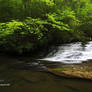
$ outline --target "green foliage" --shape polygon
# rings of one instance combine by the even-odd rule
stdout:
[[[47,24],[47,22],[40,19],[33,19],[29,17],[29,18],[26,19],[24,25],[26,30],[29,31],[30,34],[34,34],[38,36],[37,37],[38,40],[42,38],[43,37],[43,33],[41,33],[47,29],[43,26],[46,24]]]
[[[6,50],[10,50],[11,49],[12,51],[16,51],[20,53],[23,53],[21,52],[28,50],[26,51],[33,50],[36,46],[36,45],[43,37],[44,32],[48,30],[43,26],[47,24],[47,22],[40,19],[27,18],[24,22],[16,21],[14,20],[10,22],[4,23],[0,23],[0,45],[2,45]]]
[[[47,19],[49,23],[55,31],[55,29],[58,31],[65,31],[63,30],[69,31],[70,30],[68,25],[63,23],[64,22],[58,19],[63,18],[61,16],[55,13],[53,14],[47,14],[48,19]]]
[[[74,41],[78,40],[79,41],[85,38],[89,38],[92,37],[92,0],[0,0],[0,47],[2,47],[7,50],[17,51],[17,52],[21,53],[27,51],[31,51],[35,50],[40,47],[44,47],[48,45],[50,43],[62,43]]]
[[[24,25],[22,24],[24,23],[13,20],[12,22],[4,23],[0,23],[0,38],[3,39],[1,38],[6,38],[11,35],[14,34],[15,30],[20,30],[22,28],[18,27]]]

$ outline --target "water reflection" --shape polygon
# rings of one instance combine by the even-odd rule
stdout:
[[[1,87],[0,85],[0,92],[27,92],[25,91],[30,92],[92,92],[92,81],[83,80],[73,79],[68,79],[61,77],[56,76],[50,73],[46,72],[46,67],[50,66],[50,67],[61,64],[59,63],[53,62],[49,62],[36,60],[32,60],[32,58],[28,57],[23,58],[22,56],[22,58],[18,57],[19,58],[13,57],[8,57],[4,55],[5,56],[0,56],[0,80],[4,80],[1,82],[0,83],[5,84],[9,83],[11,85],[9,86],[5,86]]]

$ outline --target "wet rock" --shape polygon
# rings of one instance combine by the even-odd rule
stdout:
[[[68,78],[75,78],[88,79],[92,80],[92,63],[91,65],[87,64],[81,64],[79,65],[64,65],[54,68],[48,68],[48,70],[49,72],[54,74],[60,76]]]

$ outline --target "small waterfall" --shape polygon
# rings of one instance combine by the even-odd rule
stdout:
[[[51,61],[54,62],[59,62],[71,64],[76,63],[82,63],[84,61],[91,60],[92,58],[92,41],[88,42],[88,43],[84,45],[83,46],[81,42],[79,42],[68,44],[64,44],[60,46],[55,47],[58,49],[56,50],[54,50],[48,54],[45,58],[39,60]]]

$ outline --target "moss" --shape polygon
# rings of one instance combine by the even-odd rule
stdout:
[[[74,71],[76,69],[72,68],[55,68],[57,69],[52,69],[59,72],[66,71]]]
[[[48,69],[48,71],[58,76],[62,76],[68,78],[78,78],[87,79],[91,79],[92,81],[92,65],[91,67],[92,63],[89,67],[89,65],[81,64],[83,65],[74,65],[74,67],[68,66],[69,67],[64,67],[64,64],[62,68],[62,66],[60,67],[52,68]]]

